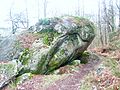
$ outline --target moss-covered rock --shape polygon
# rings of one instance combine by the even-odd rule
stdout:
[[[90,21],[88,19],[76,17],[74,16],[64,16],[62,17],[54,18],[50,18],[42,19],[28,30],[28,31],[23,32],[20,34],[15,36],[10,37],[5,40],[0,42],[0,50],[1,48],[4,52],[1,51],[0,56],[0,60],[11,60],[15,59],[17,63],[17,69],[18,75],[17,76],[21,75],[25,73],[43,74],[49,74],[53,71],[72,62],[79,57],[82,57],[82,54],[87,48],[91,43],[95,36],[94,30],[95,30],[94,24]]]
[[[20,70],[22,70],[19,72],[23,73],[28,72],[40,74],[48,74],[54,70],[61,67],[66,65],[70,63],[77,58],[82,56],[82,54],[87,48],[90,44],[94,38],[95,36],[94,32],[95,28],[93,23],[86,19],[72,16],[62,16],[64,17],[55,18],[41,19],[38,23],[34,24],[36,25],[31,27],[34,27],[29,29],[34,31],[31,32],[31,31],[27,33],[30,33],[31,33],[32,36],[36,36],[39,38],[36,38],[32,44],[31,42],[27,39],[31,38],[28,34],[24,33],[20,36],[20,38],[19,42],[21,47],[23,46],[23,50],[20,53],[19,57],[17,61],[21,62],[22,66]],[[31,45],[32,46],[27,45],[30,43],[31,43]],[[24,44],[25,41],[27,44]],[[28,46],[30,47],[26,47],[27,46]],[[24,37],[21,37],[22,36]],[[27,38],[24,38],[25,37]]]
[[[18,70],[16,69],[18,69],[16,61],[10,61],[8,62],[1,62],[0,65],[0,89],[5,85],[10,82],[11,78],[12,78],[18,74]]]
[[[41,35],[41,39],[38,41],[39,43],[39,46],[36,48],[39,48],[39,51],[37,50],[33,52],[36,53],[35,58],[33,54],[33,56],[31,60],[33,62],[34,60],[34,63],[37,63],[33,65],[36,67],[36,73],[44,74],[48,74],[52,71],[62,66],[66,65],[71,62],[78,57],[81,57],[83,52],[85,51],[94,38],[95,34],[94,33],[95,28],[93,24],[93,23],[86,19],[72,16],[62,16],[64,17],[56,18],[51,18],[40,20],[34,27],[33,31],[38,33]],[[30,69],[32,68],[34,67],[30,67]],[[33,59],[36,58],[37,56],[37,59]],[[35,67],[34,70],[35,72]],[[47,22],[49,23],[46,23]]]
[[[12,82],[16,85],[21,84],[25,81],[31,79],[33,76],[33,74],[29,73],[25,73],[20,76],[16,78],[15,82]]]

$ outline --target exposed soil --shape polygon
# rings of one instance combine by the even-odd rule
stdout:
[[[48,81],[46,80],[47,81],[43,80],[47,77],[45,76],[39,75],[33,77],[31,80],[27,81],[21,85],[18,86],[16,90],[80,90],[81,82],[84,78],[85,76],[89,74],[89,72],[93,71],[95,70],[97,65],[100,65],[98,64],[102,61],[100,60],[91,60],[86,64],[80,65],[79,68],[80,66],[79,70],[76,71],[72,73],[67,74],[63,75],[65,74],[60,75],[56,75],[56,77],[60,77],[58,79],[54,80],[53,80],[50,84],[48,79]],[[53,79],[54,79],[54,75],[50,78]],[[48,82],[49,84],[47,85],[43,85],[46,84]],[[50,77],[50,75],[46,76],[48,77]]]

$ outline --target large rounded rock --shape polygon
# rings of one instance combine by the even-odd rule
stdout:
[[[93,23],[86,19],[72,16],[62,16],[64,17],[54,18],[42,19],[37,23],[33,26],[30,27],[29,30],[26,31],[21,33],[21,34],[15,36],[11,36],[11,37],[1,41],[0,44],[0,60],[16,60],[16,61],[18,65],[17,69],[20,74],[28,72],[40,74],[48,74],[54,70],[62,66],[66,65],[74,60],[79,57],[82,57],[82,54],[87,48],[95,37],[94,30],[95,30],[94,25]]]
[[[31,57],[28,65],[27,68],[28,69],[33,73],[48,74],[52,71],[62,66],[66,65],[71,62],[75,59],[82,56],[82,54],[87,48],[95,37],[94,30],[95,29],[93,23],[86,19],[77,17],[69,16],[63,16],[65,17],[56,18],[52,18],[40,20],[36,25],[31,27],[29,30],[30,30],[35,33],[35,32],[40,35],[40,39],[36,40],[33,44],[33,46],[31,49],[33,52],[33,56]]]
[[[12,78],[13,79],[18,73],[17,68],[17,63],[14,61],[10,61],[6,62],[0,62],[0,90],[1,90],[1,88],[10,82]]]

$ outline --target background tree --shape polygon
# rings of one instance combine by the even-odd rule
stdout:
[[[118,11],[118,16],[119,18],[118,21],[119,19],[118,24],[118,30],[120,30],[120,0],[116,0],[116,4]]]
[[[80,0],[77,0],[77,8],[75,12],[76,15],[79,16],[80,16]]]
[[[14,5],[14,1],[12,4],[10,10],[10,20],[12,23],[12,32],[14,35],[18,28],[19,29],[28,29],[29,28],[29,24],[28,13],[27,4],[27,0],[25,0],[25,4],[26,6],[25,11],[17,13],[13,11],[13,7],[12,6]]]
[[[103,37],[101,24],[101,5],[100,0],[99,0],[98,5],[98,27],[100,40],[101,45],[103,46],[104,42],[103,41]]]
[[[25,0],[25,5],[26,5],[25,9],[26,15],[26,20],[27,22],[26,21],[27,27],[28,30],[29,26],[29,22],[28,11],[27,4],[27,0]]]
[[[101,0],[103,1],[99,0],[98,5],[98,23],[97,21],[98,29],[98,33],[97,33],[99,36],[98,40],[99,39],[101,40],[99,40],[102,46],[104,45],[108,45],[109,43],[109,35],[110,33],[115,31],[116,28],[115,23],[115,11],[114,7],[113,0],[108,0],[110,1],[106,0]]]
[[[43,4],[44,6],[43,11],[44,9],[43,15],[44,13],[44,18],[46,18],[47,12],[47,0],[44,0]]]
[[[40,18],[40,4],[39,0],[37,0],[37,3],[38,7],[37,5],[38,11],[38,21]]]

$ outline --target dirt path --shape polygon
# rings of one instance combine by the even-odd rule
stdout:
[[[80,90],[81,82],[81,81],[84,77],[86,75],[91,71],[95,70],[96,66],[100,64],[101,60],[90,60],[87,64],[83,65],[77,72],[74,72],[74,73],[64,77],[60,77],[60,78],[50,82],[49,85],[45,85],[47,86],[43,85],[48,81],[44,81],[43,78],[46,76],[43,76],[39,75],[32,78],[31,80],[27,81],[21,85],[17,87],[17,90]],[[49,79],[53,80],[51,79],[56,79],[52,77]]]
[[[99,66],[100,60],[99,61],[97,60],[92,60],[94,61],[90,61],[88,64],[82,65],[84,66],[80,69],[81,70],[77,72],[72,75],[70,75],[67,77],[61,80],[56,81],[53,85],[49,86],[46,90],[80,90],[79,87],[80,89],[81,81],[84,77],[86,75],[91,71],[95,70],[95,68],[98,64]]]

